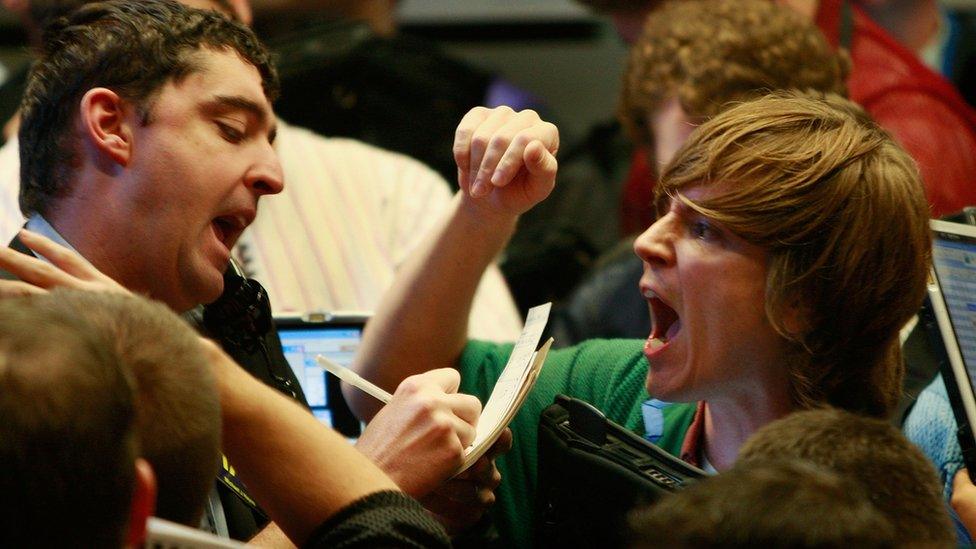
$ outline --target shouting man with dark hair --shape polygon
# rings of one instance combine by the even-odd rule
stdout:
[[[22,107],[21,144],[21,205],[30,216],[27,227],[78,253],[120,285],[166,303],[172,310],[183,313],[222,296],[231,248],[254,217],[260,197],[282,191],[282,170],[273,146],[277,126],[271,105],[277,91],[277,80],[266,51],[249,29],[212,11],[190,9],[170,0],[137,2],[105,2],[86,5],[71,16],[57,20],[49,30],[44,50],[30,76]],[[386,414],[367,427],[357,447],[384,468],[409,495],[424,497],[456,471],[473,436],[480,406],[476,398],[456,393],[457,376],[420,376],[396,391]],[[51,261],[67,268],[68,275],[4,249],[1,264],[26,282],[49,287],[61,284],[95,287],[109,282],[80,271],[44,238],[24,231],[11,245],[23,252],[32,247]],[[252,374],[272,384],[278,381],[273,369],[283,361],[272,330],[272,341],[261,359],[249,365]],[[477,477],[463,481],[489,491],[498,481],[489,460],[484,460]],[[227,520],[234,537],[249,537],[255,525],[234,526]],[[233,494],[223,498],[225,505],[241,505]],[[292,394],[301,402],[300,390]]]
[[[288,189],[261,207],[261,214],[236,243],[234,253],[244,272],[263,284],[277,313],[293,315],[316,311],[373,310],[403,262],[425,238],[435,218],[450,205],[450,188],[439,174],[417,160],[354,140],[322,136],[278,119],[275,145]],[[514,338],[522,328],[520,317],[499,269],[493,268],[486,273],[476,298],[472,330],[477,337],[493,340]],[[18,141],[14,136],[0,148],[0,239],[10,239],[24,221],[17,199],[20,183]],[[93,0],[0,0],[6,8],[18,14],[35,50],[43,49],[41,30],[46,24],[68,14]],[[3,129],[5,135],[16,134],[18,117],[14,116],[26,82],[26,71],[16,73],[0,86],[0,120],[11,120]],[[183,5],[216,11],[247,25],[251,20],[249,0],[180,0]],[[281,61],[286,66],[292,58],[282,51]],[[308,103],[296,96],[291,105]],[[357,0],[349,9],[362,8]],[[295,121],[308,122],[300,116],[293,116]],[[287,89],[287,77],[281,86]]]

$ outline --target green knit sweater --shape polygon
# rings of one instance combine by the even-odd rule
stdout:
[[[642,352],[643,340],[592,340],[574,347],[550,352],[532,391],[510,425],[514,436],[513,449],[497,461],[502,477],[502,483],[496,493],[497,500],[493,510],[495,522],[506,546],[529,547],[532,540],[532,522],[537,482],[537,436],[538,420],[542,410],[552,404],[557,394],[564,394],[590,403],[600,410],[611,420],[640,435],[644,433],[642,404],[649,398],[644,387],[648,366]],[[460,391],[478,396],[485,403],[514,346],[471,341],[467,346],[459,363],[462,380]],[[673,455],[677,456],[696,409],[695,404],[673,404],[664,408],[664,434],[657,444]]]

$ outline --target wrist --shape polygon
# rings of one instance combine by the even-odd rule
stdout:
[[[515,230],[520,214],[507,211],[494,207],[490,202],[490,198],[472,198],[462,191],[457,193],[455,197],[456,205],[456,212],[471,230],[493,235],[502,235],[507,239]]]

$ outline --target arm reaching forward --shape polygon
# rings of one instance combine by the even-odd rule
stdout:
[[[402,270],[368,325],[356,368],[362,376],[389,390],[408,376],[436,368],[453,367],[466,342],[466,326],[474,293],[482,274],[511,237],[519,216],[549,195],[554,186],[557,167],[555,156],[559,146],[558,130],[531,110],[516,112],[506,107],[488,109],[479,107],[472,110],[461,121],[456,132],[454,150],[460,188],[447,215],[437,227],[431,240],[419,248]],[[345,394],[355,412],[362,418],[370,417],[380,409],[376,402],[354,390],[347,390]]]
[[[203,340],[216,376],[221,399],[224,450],[251,492],[293,542],[301,547],[316,533],[314,546],[344,543],[348,546],[416,546],[445,547],[449,545],[446,534],[419,505],[395,494],[400,489],[381,470],[337,433],[327,428],[293,401],[268,387],[239,367],[215,344]],[[428,459],[428,474],[442,480],[454,470],[455,464],[451,460]],[[387,499],[388,510],[370,517],[361,505],[370,497]],[[418,448],[418,459],[432,456],[424,454],[425,448]],[[419,387],[425,383],[422,379],[413,384]]]

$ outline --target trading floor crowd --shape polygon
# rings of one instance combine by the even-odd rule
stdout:
[[[540,418],[560,394],[587,402],[618,425],[699,472],[701,476],[620,513],[568,512],[585,529],[612,529],[620,536],[598,544],[638,547],[946,547],[971,544],[976,527],[976,490],[963,458],[976,439],[957,425],[955,399],[974,401],[968,382],[951,378],[943,357],[959,350],[928,319],[934,218],[976,238],[976,148],[971,56],[976,19],[928,0],[577,0],[612,22],[629,49],[615,120],[582,139],[562,134],[553,121],[573,117],[502,77],[456,59],[434,42],[400,31],[395,0],[2,0],[22,24],[34,59],[0,85],[0,239],[0,365],[0,547],[154,547],[165,534],[197,547],[524,547],[554,545],[543,527],[555,505],[543,488]],[[386,400],[343,383],[341,399],[364,426],[353,442],[310,413],[307,382],[289,363],[275,320],[322,311],[368,311],[370,316],[350,369],[392,395]],[[526,309],[546,299],[554,302],[545,332],[556,340],[518,412],[485,454],[466,467],[481,415],[514,350]],[[562,481],[572,489],[597,472],[582,466]]]

